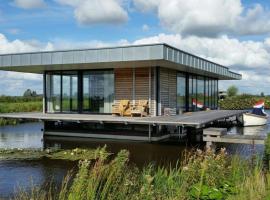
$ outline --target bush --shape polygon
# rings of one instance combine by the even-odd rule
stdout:
[[[270,109],[270,98],[268,97],[264,97],[264,98],[256,96],[243,94],[243,95],[234,96],[232,97],[228,97],[222,100],[219,100],[219,106],[221,109],[228,110],[240,110],[249,109],[253,108],[254,104],[260,100],[265,100],[265,107],[266,109]]]

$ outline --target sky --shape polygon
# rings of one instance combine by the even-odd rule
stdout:
[[[243,74],[243,81],[220,81],[220,90],[224,90],[231,85],[236,85],[241,93],[270,94],[270,1],[265,0],[163,0],[0,0],[0,54],[52,50],[86,48],[156,43],[167,43],[178,48],[226,66],[230,67],[230,70]],[[42,75],[0,71],[0,95],[22,95],[27,88],[42,93]]]

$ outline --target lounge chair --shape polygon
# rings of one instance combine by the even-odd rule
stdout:
[[[141,117],[146,116],[148,115],[149,111],[149,104],[148,100],[139,100],[138,105],[134,106],[133,107],[131,111],[131,116],[140,115]]]
[[[114,104],[112,108],[112,114],[115,115],[126,116],[130,116],[131,114],[130,101],[128,100],[120,100],[120,103],[118,105]]]

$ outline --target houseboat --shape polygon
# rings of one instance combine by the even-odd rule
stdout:
[[[205,110],[215,110],[218,106],[218,80],[241,80],[241,75],[231,71],[226,67],[165,44],[149,44],[147,45],[138,45],[114,47],[41,52],[20,53],[0,55],[0,70],[42,74],[43,78],[44,98],[43,114],[47,118],[37,117],[44,120],[44,134],[74,136],[79,132],[81,136],[89,137],[93,134],[97,137],[111,134],[115,136],[130,134],[137,136],[144,136],[149,132],[147,123],[141,123],[151,119],[156,119],[161,116],[180,116],[187,112],[193,112]],[[150,120],[153,126],[151,132],[159,134],[170,129],[164,125],[162,128]],[[85,120],[80,120],[80,116]]]

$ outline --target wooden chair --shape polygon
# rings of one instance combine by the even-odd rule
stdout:
[[[139,100],[138,104],[137,106],[133,106],[132,110],[131,111],[131,115],[132,117],[136,115],[140,115],[141,117],[146,116],[148,116],[149,110],[149,104],[148,100]]]
[[[115,103],[112,108],[112,114],[115,115],[126,116],[130,116],[131,114],[130,101],[128,100],[120,100],[120,101],[119,105],[115,105]]]

